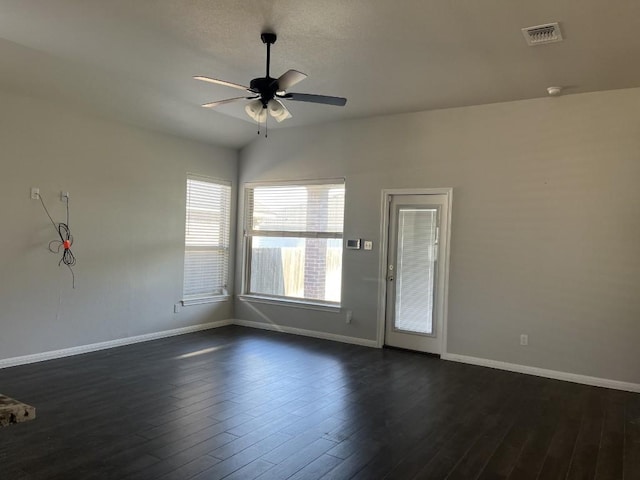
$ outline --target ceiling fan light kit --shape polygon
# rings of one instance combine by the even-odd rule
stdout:
[[[260,124],[266,122],[268,112],[278,123],[292,117],[282,100],[318,103],[327,105],[342,106],[346,105],[346,98],[312,94],[295,93],[286,91],[291,87],[305,79],[307,75],[296,70],[289,70],[277,78],[270,77],[270,54],[271,46],[278,40],[275,33],[266,32],[261,34],[261,40],[267,46],[266,73],[265,77],[252,78],[248,87],[230,82],[204,76],[193,76],[194,79],[246,91],[247,95],[203,104],[202,107],[213,108],[225,104],[243,100],[252,100],[245,106],[245,111],[250,118]]]
[[[246,105],[245,110],[249,117],[258,123],[263,123],[266,119],[267,114],[267,110],[263,106],[260,100],[253,100]]]
[[[291,114],[282,103],[280,100],[272,99],[267,103],[267,109],[270,115],[279,123],[286,119],[291,118]]]

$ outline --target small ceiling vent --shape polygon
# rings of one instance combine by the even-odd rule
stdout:
[[[556,22],[547,24],[524,28],[521,30],[529,46],[535,46],[543,44],[559,42],[563,40],[559,24]]]

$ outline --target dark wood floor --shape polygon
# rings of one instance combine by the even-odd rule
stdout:
[[[179,479],[396,479],[640,479],[640,395],[585,386],[449,362],[410,352],[373,349],[237,327],[224,328],[0,371],[0,392],[37,407],[37,420],[0,429],[0,479]]]

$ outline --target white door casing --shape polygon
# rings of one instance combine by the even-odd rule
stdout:
[[[446,353],[446,330],[452,189],[395,189],[383,191],[382,205],[380,275],[378,311],[378,346],[387,345],[425,352],[440,354]]]

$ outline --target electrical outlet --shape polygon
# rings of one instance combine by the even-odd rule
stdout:
[[[526,334],[521,334],[520,337],[520,345],[523,346],[527,346],[528,344],[528,335]]]
[[[38,200],[39,198],[39,188],[37,187],[32,187],[30,191],[30,198],[34,200]]]
[[[174,313],[179,313],[181,310],[182,305],[181,302],[177,302],[179,303],[174,304]]]
[[[63,191],[61,191],[60,194],[60,201],[70,200],[69,199],[69,192]]]
[[[350,324],[352,319],[352,311],[347,309],[345,319],[347,324]]]

